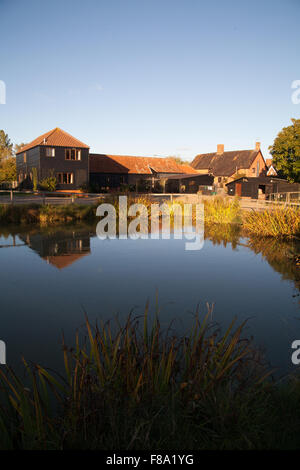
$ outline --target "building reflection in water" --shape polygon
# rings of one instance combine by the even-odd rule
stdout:
[[[75,262],[91,253],[90,242],[91,233],[86,231],[75,230],[73,231],[58,231],[52,234],[38,233],[28,233],[25,235],[19,235],[20,239],[48,263],[59,269],[63,269],[69,266]]]

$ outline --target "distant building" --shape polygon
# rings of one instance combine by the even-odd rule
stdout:
[[[191,166],[200,173],[207,173],[214,176],[214,182],[217,186],[221,187],[240,176],[254,177],[265,176],[267,172],[267,167],[260,148],[260,143],[256,141],[255,149],[251,150],[246,150],[224,151],[224,145],[220,143],[217,147],[217,152],[202,154],[197,155],[192,162]]]
[[[290,192],[296,192],[300,190],[300,184],[290,184],[287,180],[274,177],[264,176],[266,177],[243,177],[230,182],[226,184],[227,190],[229,195],[234,196],[245,197],[249,197],[253,199],[263,198],[263,199],[267,198],[271,193]]]
[[[214,177],[210,175],[206,174],[201,174],[197,173],[195,174],[175,175],[167,177],[165,184],[165,192],[170,193],[196,193],[200,192],[205,195],[205,194],[210,195],[214,190]]]
[[[36,169],[38,182],[52,175],[56,177],[57,183],[57,189],[64,190],[71,190],[78,189],[85,184],[87,184],[89,179],[89,147],[85,144],[59,128],[56,128],[42,135],[23,147],[17,152],[16,157],[17,176],[18,184],[22,187],[32,187],[33,183],[34,168]]]
[[[90,154],[88,146],[61,129],[55,128],[33,140],[33,141],[19,149],[16,156],[17,178],[19,187],[32,188],[35,171],[38,183],[50,176],[55,176],[58,190],[77,190],[88,184],[99,190],[119,189],[125,185],[130,185],[135,189],[139,185],[154,190],[156,185],[164,185],[166,178],[171,175],[198,174],[192,167],[187,164],[181,165],[171,158],[123,156],[100,154]]]
[[[266,159],[266,161],[267,171],[266,176],[277,176],[277,172],[274,166],[273,165],[273,160],[271,159]]]
[[[99,188],[99,191],[106,189],[117,189],[124,185],[128,185],[134,188],[143,185],[148,189],[154,190],[157,184],[164,186],[167,178],[173,175],[196,174],[197,172],[190,166],[186,164],[182,165],[178,164],[174,159],[170,158],[147,157],[127,156],[100,154],[94,154],[90,153],[90,184]]]

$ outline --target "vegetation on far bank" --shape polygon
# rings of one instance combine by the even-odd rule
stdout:
[[[93,328],[86,318],[86,339],[77,336],[74,347],[70,348],[63,344],[63,358],[65,366],[65,378],[37,364],[30,365],[23,359],[27,375],[25,382],[8,367],[0,369],[0,449],[83,449],[124,450],[227,449],[299,448],[300,402],[300,381],[295,377],[282,385],[276,384],[250,340],[243,338],[243,324],[236,327],[233,321],[225,333],[221,333],[217,325],[211,323],[211,311],[203,317],[196,313],[193,327],[184,335],[178,335],[170,328],[163,330],[156,314],[149,320],[147,304],[143,317],[134,318],[130,315],[124,325],[107,323]]]
[[[243,223],[243,228],[250,234],[262,237],[291,238],[300,236],[300,208],[290,207],[283,208],[276,208],[272,210],[256,211],[252,211],[244,214]]]
[[[240,225],[246,234],[262,237],[268,237],[287,238],[300,237],[300,208],[294,207],[273,207],[267,210],[261,211],[242,211],[238,198],[220,197],[212,197],[204,200],[205,216],[205,226],[220,224],[227,224]],[[40,205],[35,204],[19,205],[0,205],[0,223],[5,224],[9,223],[14,224],[38,224],[42,225],[89,220],[100,220],[96,216],[96,209],[99,203],[90,205],[84,204],[50,205],[52,204]],[[128,196],[128,207],[134,203],[142,204],[147,208],[150,222],[151,219],[151,204],[157,201],[150,197],[146,196]],[[119,215],[119,200],[117,195],[108,195],[100,202],[110,203],[114,206],[117,218]],[[173,223],[174,219],[174,212],[171,208],[170,213],[170,222]],[[170,209],[173,203],[166,201],[167,205]],[[183,203],[175,201],[173,202],[183,207]]]

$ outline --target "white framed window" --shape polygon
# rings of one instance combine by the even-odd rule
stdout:
[[[60,184],[73,184],[74,182],[74,174],[72,173],[57,173],[57,182]]]
[[[77,160],[81,160],[81,150],[79,149],[73,149],[67,148],[69,149],[65,149],[65,159],[68,160],[73,160],[73,161]]]
[[[46,156],[49,157],[55,157],[55,148],[47,147],[46,148]]]

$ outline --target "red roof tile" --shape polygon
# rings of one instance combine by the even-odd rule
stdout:
[[[66,132],[59,128],[56,128],[46,133],[41,135],[29,143],[24,146],[16,152],[18,154],[25,151],[37,146],[50,146],[67,147],[86,148],[90,148],[88,146],[72,136]]]
[[[196,170],[188,164],[181,164],[179,165],[183,173],[190,174],[198,174],[198,171]]]
[[[153,174],[153,172],[162,173],[180,174],[185,173],[184,169],[171,158],[148,157],[126,156],[99,154],[90,154],[90,172],[95,173],[112,173],[145,174]],[[189,169],[188,173],[193,173],[193,169]]]

